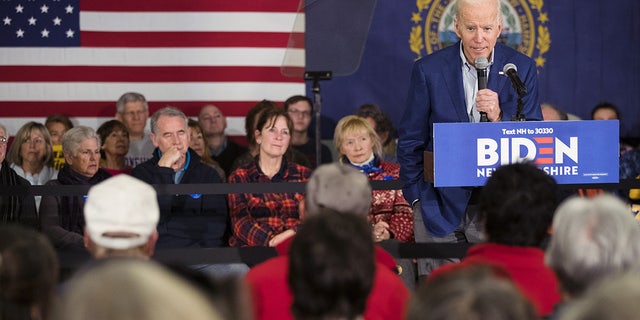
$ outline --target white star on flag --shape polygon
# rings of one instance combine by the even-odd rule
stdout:
[[[68,38],[73,38],[74,36],[74,31],[70,29],[69,28],[66,32],[67,39]]]
[[[20,5],[16,6],[18,7],[15,7],[16,11],[16,13],[23,13],[23,11],[24,7]]]
[[[29,25],[36,25],[37,18],[36,20],[32,15],[28,20]]]
[[[49,7],[45,5],[42,5],[44,6],[40,7],[41,13],[48,13],[48,11]]]
[[[19,38],[23,38],[24,36],[24,31],[22,29],[18,29],[16,32],[17,37]]]
[[[63,19],[61,19],[58,17],[56,17],[56,18],[52,20],[55,26],[56,25],[60,25],[62,20]]]
[[[70,5],[69,5],[66,7],[65,8],[66,13],[71,14],[73,13],[74,7]]]
[[[3,19],[4,23],[4,25],[11,25],[12,18],[11,20],[8,16]]]
[[[41,33],[42,37],[44,38],[48,38],[49,36],[49,32],[46,28],[42,30]]]

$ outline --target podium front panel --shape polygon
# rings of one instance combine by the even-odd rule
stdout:
[[[433,129],[434,183],[435,187],[482,186],[495,170],[502,165],[530,160],[561,184],[619,183],[619,124],[618,120],[600,121],[585,120],[583,121],[549,121],[470,123],[435,123]]]

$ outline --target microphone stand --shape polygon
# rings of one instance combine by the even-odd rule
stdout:
[[[523,100],[523,94],[522,96],[519,92],[518,94],[517,105],[517,109],[516,114],[512,116],[511,121],[526,121],[526,119],[523,113],[523,109],[524,105]]]
[[[313,80],[312,91],[314,95],[313,108],[315,116],[316,121],[315,126],[315,149],[316,153],[315,157],[316,163],[316,167],[321,164],[321,124],[320,126],[321,118],[321,103],[320,84],[320,80],[332,80],[332,71],[309,71],[304,73],[304,80]]]

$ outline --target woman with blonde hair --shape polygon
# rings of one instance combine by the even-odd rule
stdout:
[[[44,125],[40,123],[31,121],[25,124],[18,130],[7,156],[7,159],[13,169],[21,176],[26,179],[33,185],[42,185],[51,180],[57,178],[58,170],[53,169],[53,153],[51,139],[48,131]]]
[[[54,154],[50,136],[48,131],[44,125],[40,123],[31,121],[25,124],[19,129],[12,144],[7,155],[7,161],[11,164],[10,167],[20,176],[27,180],[32,185],[43,185],[49,181],[57,178],[58,174],[58,170],[54,169]],[[35,196],[35,200],[36,208],[38,208],[41,200],[41,196]]]
[[[371,180],[397,180],[399,176],[400,165],[382,160],[382,147],[379,137],[366,119],[356,116],[346,116],[339,121],[335,130],[334,139],[340,162],[351,165],[365,174]],[[369,215],[370,220],[374,227],[374,240],[377,242],[393,238],[403,242],[414,242],[412,209],[403,196],[402,190],[373,190],[372,195],[372,206]]]

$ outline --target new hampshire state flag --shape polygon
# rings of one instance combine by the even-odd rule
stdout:
[[[565,111],[589,120],[591,108],[603,101],[611,102],[620,108],[623,118],[620,124],[622,137],[640,137],[640,1],[626,0],[556,1],[548,0],[500,0],[503,19],[503,32],[499,40],[534,58],[538,66],[540,95],[542,101],[551,103]],[[377,0],[359,67],[352,75],[336,77],[332,80],[321,83],[322,106],[327,121],[323,125],[324,137],[331,138],[334,123],[345,115],[351,114],[363,103],[375,103],[381,106],[397,126],[405,107],[405,102],[412,63],[417,59],[456,41],[453,26],[453,0]],[[330,19],[307,14],[307,32],[312,32],[315,24]]]

